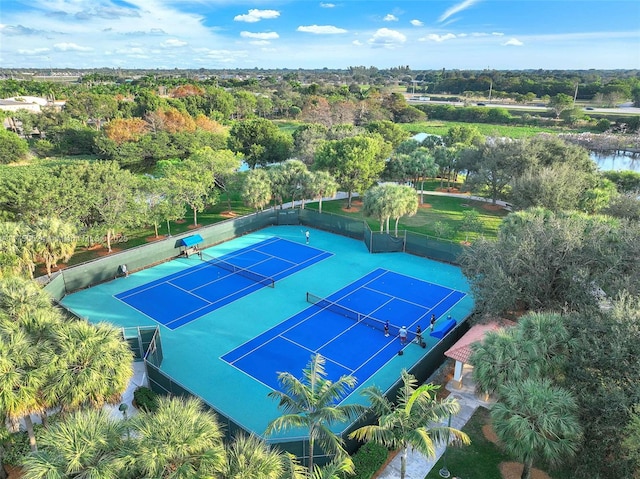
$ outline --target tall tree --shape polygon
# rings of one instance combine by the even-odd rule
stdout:
[[[291,136],[280,131],[277,126],[270,121],[265,119],[260,118],[235,123],[232,127],[230,132],[229,145],[230,149],[235,152],[239,152],[243,154],[246,162],[252,169],[258,166],[265,166],[269,164],[281,162],[289,158],[293,142]]]
[[[126,389],[133,374],[132,364],[133,358],[131,351],[116,328],[106,323],[94,325],[84,321],[76,321],[62,323],[52,334],[55,347],[55,358],[52,365],[52,371],[43,392],[49,404],[57,404],[63,412],[76,410],[86,406],[100,408],[106,404],[117,404]]]
[[[303,372],[303,379],[299,379],[289,372],[282,372],[277,376],[282,390],[269,392],[268,396],[277,400],[284,414],[268,423],[266,434],[294,428],[305,428],[309,435],[309,461],[308,465],[309,475],[313,474],[314,468],[314,458],[316,442],[326,454],[334,454],[339,459],[348,457],[341,440],[330,428],[333,424],[337,424],[357,418],[365,409],[359,404],[339,404],[340,400],[344,398],[356,384],[356,379],[352,376],[343,376],[334,382],[328,379],[324,366],[326,360],[320,354],[314,354]]]
[[[31,414],[39,414],[45,407],[40,395],[41,388],[47,376],[50,360],[46,358],[48,351],[35,347],[30,337],[13,323],[9,322],[5,317],[0,317],[0,417],[5,417],[13,422],[23,420],[28,433],[31,450],[36,451],[37,445]]]
[[[524,464],[521,479],[530,479],[534,461],[541,459],[552,464],[559,464],[562,460],[572,457],[580,445],[582,431],[577,415],[578,409],[575,399],[569,391],[553,386],[548,379],[528,379],[521,382],[511,382],[500,387],[500,400],[492,407],[491,418],[495,432],[506,450]]]
[[[440,443],[446,444],[451,438],[467,444],[471,441],[465,433],[449,426],[440,426],[447,418],[458,413],[460,409],[459,403],[452,397],[440,401],[436,399],[437,386],[430,384],[419,385],[414,376],[403,370],[401,374],[402,383],[397,394],[396,405],[388,400],[384,392],[376,386],[367,387],[361,392],[369,401],[371,410],[377,417],[377,424],[364,426],[351,433],[350,437],[360,440],[377,442],[393,450],[400,450],[401,454],[400,478],[404,479],[406,473],[407,457],[409,448],[416,450],[428,457],[435,458],[435,444]]]
[[[204,410],[203,404],[198,399],[191,399],[160,397],[157,411],[153,413],[142,411],[131,419],[131,435],[136,438],[136,445],[130,449],[127,461],[130,469],[139,471],[138,477],[144,477],[162,479],[187,479],[195,477],[215,477],[224,471],[226,461],[222,430],[213,412]]]
[[[0,164],[16,163],[26,159],[29,151],[29,147],[27,141],[21,138],[15,133],[8,130],[4,128],[0,128]]]
[[[34,238],[33,247],[36,258],[44,262],[48,276],[51,276],[52,268],[57,265],[58,261],[68,261],[74,253],[77,242],[76,228],[72,225],[54,217],[41,218],[32,228]]]
[[[112,419],[108,411],[87,409],[72,414],[44,429],[40,440],[41,450],[25,457],[23,469],[23,479],[79,478],[118,479],[126,476],[123,470],[123,456],[126,424],[124,421]]]
[[[159,162],[159,166],[162,176],[167,179],[175,196],[175,200],[187,205],[191,208],[194,218],[194,226],[198,226],[197,219],[197,213],[203,211],[205,207],[216,203],[217,196],[214,189],[215,183],[215,178],[213,173],[206,164],[189,159],[182,161],[165,161]]]
[[[98,222],[98,231],[102,230],[106,231],[107,250],[112,251],[112,239],[118,231],[140,223],[141,216],[135,202],[134,189],[136,178],[127,170],[120,169],[119,165],[114,162],[106,162],[102,163],[93,163],[88,171],[87,186],[91,192],[91,206]]]
[[[264,169],[254,169],[256,170],[251,170],[246,173],[243,181],[241,194],[245,204],[257,210],[264,208],[269,202],[272,197],[271,181],[268,172]]]
[[[318,171],[313,171],[312,170],[307,192],[310,198],[314,199],[318,197],[319,203],[319,212],[322,213],[322,205],[324,197],[334,197],[338,189],[338,184],[331,174],[325,171],[320,170]]]
[[[258,437],[254,435],[238,434],[227,448],[227,462],[223,475],[224,479],[243,479],[247,478],[256,479],[302,479],[304,475],[304,468],[299,465],[293,456],[270,446]]]
[[[599,216],[576,213],[554,213],[539,208],[510,214],[500,226],[497,241],[477,240],[461,256],[462,270],[471,283],[477,308],[482,311],[504,314],[520,310],[582,310],[589,307],[597,307],[599,299],[593,292],[595,287],[602,289],[613,298],[622,290],[639,291],[640,264],[627,259],[639,254],[638,244],[633,238],[637,236],[639,227],[636,223]]]
[[[342,188],[348,192],[348,207],[351,208],[352,196],[354,192],[362,193],[371,187],[384,169],[384,161],[390,152],[390,145],[380,138],[359,136],[337,140],[333,140],[323,143],[316,153],[315,167],[330,172],[336,179]]]
[[[505,196],[509,183],[523,172],[532,161],[532,156],[527,154],[523,141],[507,139],[489,139],[484,145],[462,151],[462,162],[469,171],[466,182],[470,188],[484,190],[486,195],[492,199],[494,205],[498,198]]]

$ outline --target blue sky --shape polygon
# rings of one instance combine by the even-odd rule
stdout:
[[[7,68],[95,68],[102,67],[141,68],[344,68],[358,66],[385,68],[408,64],[411,69],[640,69],[640,0],[451,0],[417,0],[411,1],[363,0],[256,0],[249,3],[239,0],[3,0],[0,7],[0,66]]]

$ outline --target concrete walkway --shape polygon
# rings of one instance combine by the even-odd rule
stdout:
[[[457,381],[452,380],[446,385],[446,389],[459,401],[461,408],[459,414],[452,417],[451,426],[460,430],[467,423],[478,407],[482,406],[490,408],[493,401],[486,402],[475,395],[475,385],[472,378],[472,367],[466,365],[463,371],[462,387]],[[405,479],[424,479],[427,474],[431,471],[436,463],[444,453],[445,447],[444,443],[436,445],[436,457],[431,459],[426,457],[420,453],[415,451],[409,450],[407,461]],[[400,478],[401,454],[398,453],[376,477],[379,479],[395,479]],[[451,471],[451,477],[453,477],[455,471]]]

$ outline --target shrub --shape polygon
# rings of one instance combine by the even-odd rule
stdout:
[[[158,394],[150,389],[146,387],[138,387],[134,392],[134,400],[136,407],[144,411],[149,412],[155,412],[158,407]]]
[[[352,457],[355,468],[355,475],[350,477],[350,479],[371,479],[376,472],[386,463],[389,455],[387,448],[379,444],[372,442],[366,442]]]
[[[19,466],[22,464],[23,460],[30,452],[29,438],[26,431],[20,431],[10,435],[7,442],[2,446],[5,448],[5,452],[3,460],[3,463],[12,466]]]

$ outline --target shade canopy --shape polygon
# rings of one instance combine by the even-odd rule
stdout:
[[[182,246],[187,247],[191,247],[203,242],[203,238],[198,234],[195,234],[181,239],[179,244]]]

